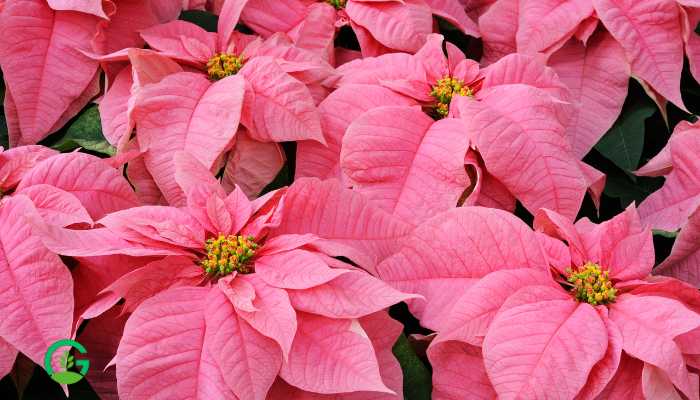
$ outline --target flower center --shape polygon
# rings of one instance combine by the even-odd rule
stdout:
[[[439,118],[443,118],[447,116],[449,111],[449,105],[454,95],[469,96],[473,96],[473,90],[461,80],[446,75],[443,79],[439,79],[435,85],[433,85],[430,94],[432,96],[436,99],[435,112]]]
[[[346,6],[347,0],[325,0],[325,2],[331,5],[336,9],[338,10],[342,9]]]
[[[218,53],[211,58],[207,63],[207,72],[211,80],[219,80],[229,76],[234,75],[243,67],[243,57],[225,53]]]
[[[588,261],[586,264],[575,269],[567,268],[567,281],[574,286],[570,291],[578,301],[586,302],[592,305],[605,304],[614,302],[617,292],[609,278],[609,270],[602,270],[599,265]]]
[[[250,262],[256,251],[258,244],[254,242],[252,237],[219,234],[219,237],[207,239],[204,248],[207,254],[200,262],[201,266],[207,275],[217,277],[222,277],[230,274],[235,271],[239,273],[246,274],[253,273],[254,269]]]

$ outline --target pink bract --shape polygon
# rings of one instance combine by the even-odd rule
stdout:
[[[101,291],[96,302],[83,313],[84,317],[96,316],[123,298],[122,313],[130,313],[114,360],[120,398],[171,398],[176,394],[190,398],[236,398],[265,399],[277,377],[299,390],[322,394],[361,392],[386,393],[394,397],[401,384],[397,379],[397,364],[384,362],[386,343],[396,340],[396,331],[377,332],[371,327],[373,315],[398,302],[415,297],[397,291],[363,271],[325,255],[321,250],[327,245],[315,234],[284,234],[282,222],[295,206],[285,200],[286,192],[282,190],[252,202],[237,188],[227,195],[206,168],[186,152],[175,153],[176,181],[187,197],[186,207],[141,206],[108,214],[96,222],[101,226],[87,231],[40,225],[35,226],[47,246],[60,254],[88,258],[117,255],[161,258],[143,265],[136,265]]]
[[[165,0],[123,0],[102,2],[98,1],[44,0],[11,0],[4,3],[0,17],[0,28],[4,33],[0,39],[0,61],[9,95],[5,96],[5,108],[16,108],[17,127],[10,130],[10,145],[15,146],[36,143],[60,128],[80,111],[99,91],[99,78],[98,63],[84,54],[94,52],[105,54],[128,47],[141,46],[143,42],[138,35],[138,30],[176,18],[181,9],[181,3]]]
[[[655,396],[686,396],[697,400],[697,375],[691,371],[696,365],[691,356],[697,351],[680,338],[697,334],[700,323],[700,298],[694,288],[675,279],[650,277],[654,254],[650,230],[643,226],[635,209],[631,207],[613,219],[597,225],[584,218],[574,224],[562,215],[543,209],[535,217],[536,232],[513,216],[502,211],[475,207],[451,210],[424,223],[404,242],[402,250],[378,266],[379,275],[399,289],[424,294],[426,301],[412,300],[411,306],[423,325],[438,331],[437,338],[431,343],[429,354],[434,367],[435,392],[455,399],[475,385],[487,399],[495,393],[504,398],[550,398],[556,388],[555,398],[593,398],[614,388],[619,377],[630,375],[641,381],[642,391]],[[449,360],[460,360],[475,365],[473,373],[451,368]],[[624,355],[640,361],[644,368],[635,370],[620,361]],[[419,252],[421,243],[433,243],[431,253]],[[591,291],[576,292],[587,282],[591,285]],[[479,374],[481,358],[484,368]]]

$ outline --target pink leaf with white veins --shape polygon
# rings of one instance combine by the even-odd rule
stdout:
[[[683,226],[689,217],[700,204],[700,160],[696,155],[700,145],[700,136],[695,132],[689,132],[679,135],[673,135],[669,141],[670,151],[673,169],[667,176],[663,187],[646,198],[639,206],[639,213],[645,223],[654,228],[670,231],[676,230]]]
[[[532,230],[520,220],[504,211],[479,207],[464,207],[447,211],[425,222],[403,241],[400,251],[388,258],[377,267],[379,276],[385,281],[398,289],[408,293],[418,293],[425,297],[426,303],[416,301],[409,304],[412,312],[420,319],[423,326],[432,329],[442,325],[455,299],[455,293],[460,293],[490,272],[504,269],[527,268],[539,269],[544,272],[547,265],[547,257],[540,247]],[[430,245],[431,251],[425,252],[426,243]]]
[[[611,34],[624,48],[631,64],[632,73],[650,84],[656,91],[683,110],[684,106],[680,92],[680,80],[683,64],[683,56],[684,52],[678,4],[673,1],[599,0],[593,0],[594,7],[600,19]]]
[[[420,296],[403,293],[392,288],[385,283],[363,271],[349,271],[323,284],[312,288],[301,290],[289,289],[288,293],[292,304],[296,310],[303,311],[332,318],[357,318],[383,310],[402,301],[414,299]]]
[[[287,233],[294,234],[314,234],[320,238],[314,245],[323,249],[325,253],[335,256],[344,255],[362,267],[372,271],[378,262],[395,251],[397,246],[396,240],[406,236],[410,230],[409,226],[373,205],[361,194],[343,187],[336,181],[330,180],[322,182],[317,179],[303,178],[298,180],[287,190],[284,202],[284,210],[280,226],[273,231],[277,234]]]
[[[302,389],[318,393],[337,393],[359,391],[370,391],[388,393],[394,393],[382,382],[374,349],[371,342],[358,323],[350,320],[335,320],[298,312],[298,328],[288,361],[283,363],[280,375],[287,383]]]
[[[549,58],[549,64],[557,73],[562,81],[568,86],[571,95],[569,101],[574,102],[573,114],[566,124],[566,134],[572,146],[575,157],[582,158],[612,125],[618,117],[627,94],[629,76],[630,72],[623,48],[607,33],[601,31],[594,35],[585,47],[576,40],[571,40]]]
[[[237,398],[225,383],[223,372],[213,356],[222,350],[212,346],[205,335],[209,331],[205,324],[205,310],[208,305],[207,296],[213,289],[200,287],[194,288],[174,288],[147,300],[128,318],[115,360],[119,397],[125,400],[134,400],[139,399],[198,400],[212,399],[233,400]]]
[[[101,0],[47,0],[48,5],[54,10],[59,11],[76,11],[91,14],[101,18],[108,19],[108,18],[103,9],[103,5]]]
[[[295,172],[297,178],[304,177],[316,177],[323,179],[341,177],[340,161],[341,145],[348,126],[358,117],[365,112],[373,108],[385,105],[415,105],[415,101],[382,86],[350,83],[341,86],[322,101],[318,107],[321,117],[321,122],[327,146],[315,141],[299,141],[297,147],[297,162]],[[360,66],[360,70],[364,69]]]
[[[229,154],[224,172],[222,186],[227,190],[232,190],[234,185],[240,188],[248,197],[253,198],[257,197],[267,185],[273,181],[283,167],[286,159],[284,152],[278,143],[272,142],[260,142],[252,139],[245,129],[241,129],[236,135],[234,147]],[[298,143],[313,143],[320,147],[324,146],[315,141],[304,141]],[[297,171],[299,165],[297,160]]]
[[[623,353],[622,351],[623,339],[619,329],[615,323],[608,317],[608,309],[600,307],[596,309],[605,325],[608,333],[608,346],[605,355],[593,368],[588,378],[586,385],[577,397],[578,400],[595,399],[606,386],[613,378],[620,366],[620,361]]]
[[[700,326],[700,315],[690,310],[677,301],[668,298],[656,296],[645,296],[623,295],[610,306],[610,319],[616,323],[622,334],[624,351],[636,358],[661,368],[669,377],[675,386],[692,399],[698,399],[697,391],[692,395],[690,377],[679,347],[673,339],[677,336],[690,331]]]
[[[682,280],[700,288],[700,208],[689,217],[688,222],[684,225],[674,243],[670,255],[654,270],[654,274],[669,276]]]
[[[0,31],[4,32],[0,39],[0,61],[7,87],[16,105],[21,133],[17,142],[12,141],[13,145],[34,144],[60,128],[57,123],[64,118],[72,118],[90,99],[84,98],[79,105],[72,104],[89,89],[97,71],[98,63],[82,54],[80,50],[91,51],[90,44],[96,32],[98,17],[72,12],[54,11],[42,0],[8,2],[4,7],[0,21]]]
[[[176,20],[163,24],[154,26],[142,31],[141,35],[151,48],[158,50],[169,56],[179,60],[197,65],[202,65],[206,63],[210,57],[216,53],[217,45],[216,41],[218,36],[214,33],[208,32],[196,25],[185,21]]]
[[[529,286],[513,294],[496,316],[483,344],[484,363],[491,381],[500,398],[507,399],[523,398],[564,399],[574,398],[586,383],[588,375],[594,366],[604,355],[608,345],[606,327],[592,305],[575,301],[564,292],[558,289],[539,286]],[[586,326],[586,335],[579,334],[582,326]],[[520,300],[529,297],[530,302]]]
[[[420,109],[411,107],[379,107],[363,114],[350,125],[343,140],[341,155],[341,166],[355,188],[367,196],[371,201],[410,224],[415,225],[440,212],[456,206],[464,190],[469,186],[470,180],[464,167],[464,156],[468,147],[468,133],[464,124],[458,119],[446,119],[435,122]]]
[[[494,63],[508,54],[516,52],[516,34],[518,26],[518,14],[519,0],[501,0],[494,3],[490,8],[479,17],[478,24],[482,35],[483,45],[483,53],[482,64],[487,65]]]
[[[47,184],[63,190],[77,197],[93,219],[98,219],[106,214],[126,208],[136,206],[138,202],[132,189],[119,170],[112,168],[104,161],[94,156],[82,153],[69,153],[54,156],[39,163],[24,177],[16,191],[21,191],[31,186],[39,184]]]
[[[476,38],[480,37],[478,27],[474,21],[467,15],[463,6],[459,0],[426,0],[426,2],[430,7],[433,13],[434,14],[450,22],[466,34]]]
[[[186,72],[168,76],[156,84],[146,86],[139,92],[133,114],[139,133],[137,137],[142,150],[146,150],[144,161],[150,173],[168,201],[174,205],[184,205],[185,198],[174,177],[175,170],[173,162],[173,153],[183,150],[191,154],[207,168],[212,168],[216,160],[229,146],[237,130],[243,101],[244,81],[241,76],[231,76],[212,83],[204,75]]]
[[[351,272],[349,270],[335,269],[329,267],[322,258],[311,252],[300,249],[293,250],[275,254],[261,256],[255,260],[255,268],[256,276],[260,277],[265,283],[274,287],[289,289],[307,289],[324,284],[345,273]]]
[[[28,197],[33,203],[39,214],[46,223],[65,227],[73,224],[82,223],[93,224],[92,219],[77,197],[70,193],[50,185],[42,184],[38,184],[26,188],[17,193]]]
[[[433,390],[432,395],[434,399],[451,400],[460,400],[468,398],[478,400],[491,400],[496,398],[496,394],[487,375],[484,367],[481,348],[475,346],[454,341],[443,343],[432,343],[428,350],[428,356],[433,367]]]
[[[642,372],[642,387],[645,398],[663,400],[683,400],[679,394],[665,372],[659,368],[651,364],[645,363]]]
[[[73,312],[73,283],[70,273],[58,256],[43,246],[40,238],[32,233],[32,228],[27,219],[32,217],[39,218],[36,210],[29,199],[21,194],[3,199],[0,203],[0,291],[0,314],[4,315],[0,322],[0,337],[38,364],[42,366],[46,349],[57,340],[71,337]]]
[[[691,29],[686,40],[685,49],[689,62],[690,70],[696,81],[700,80],[700,35],[696,34],[692,29],[700,23],[700,11],[696,8],[688,8],[684,11],[688,14],[688,24]],[[700,2],[695,6],[700,8]]]
[[[239,21],[240,16],[248,1],[249,0],[226,0],[223,5],[220,11],[217,27],[218,37],[218,51],[224,51],[229,50],[231,37]]]
[[[29,171],[39,162],[58,154],[56,151],[43,146],[33,145],[12,148],[4,151],[0,151],[0,191],[7,191],[14,188]]]
[[[503,85],[488,90],[481,97],[480,101],[461,101],[460,114],[466,125],[468,131],[473,132],[477,149],[480,153],[489,172],[506,186],[511,193],[522,202],[525,207],[533,213],[543,207],[552,209],[573,220],[577,214],[588,186],[568,143],[563,135],[564,129],[562,124],[557,118],[557,105],[549,95],[535,88],[522,85]],[[519,101],[511,101],[514,97]]]
[[[582,21],[593,13],[593,7],[590,0],[522,0],[519,4],[519,24],[516,39],[519,52],[527,54],[534,54],[541,52],[570,35]]]
[[[254,96],[251,96],[253,103],[245,106],[252,110],[251,122],[254,126],[247,126],[253,138],[262,141],[287,141],[311,139],[321,143],[325,143],[321,129],[320,117],[308,88],[301,82],[288,75],[272,57],[262,56],[254,58],[247,62],[239,72],[251,86]]]
[[[203,348],[210,347],[214,359],[224,373],[223,377],[228,387],[241,399],[265,400],[268,391],[280,370],[282,362],[282,353],[280,347],[271,339],[259,333],[238,315],[232,304],[224,294],[214,287],[205,299],[207,305],[204,309],[204,316],[206,323]]]

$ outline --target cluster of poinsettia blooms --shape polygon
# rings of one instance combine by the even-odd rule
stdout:
[[[11,372],[22,356],[42,366],[45,350],[56,340],[74,337],[88,349],[93,365],[86,378],[103,399],[403,399],[402,371],[391,350],[403,328],[386,310],[403,301],[424,327],[436,332],[426,338],[435,399],[675,399],[700,397],[700,147],[700,124],[679,123],[665,148],[636,173],[640,176],[666,176],[663,188],[606,222],[574,221],[587,193],[598,205],[606,176],[581,160],[619,116],[632,76],[664,111],[667,101],[684,110],[679,83],[686,55],[693,75],[700,79],[700,39],[693,31],[700,20],[700,0],[208,0],[0,0],[0,62],[6,87],[4,106],[11,147],[0,151],[0,378]],[[117,153],[103,159],[83,152],[62,153],[36,144],[63,126],[93,100],[98,103],[103,135]],[[484,54],[478,63],[438,33],[437,17],[483,42]],[[281,142],[296,142],[295,179],[291,185],[260,195],[287,161]],[[668,258],[656,269],[652,230],[681,231]],[[205,9],[219,17],[216,33],[177,18],[182,10]],[[356,36],[360,51],[336,46],[340,31]],[[535,217],[532,228],[513,214],[518,200]]]

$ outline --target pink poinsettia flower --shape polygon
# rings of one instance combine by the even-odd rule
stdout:
[[[700,146],[700,123],[691,123],[682,120],[674,129],[673,133],[666,146],[651,160],[635,173],[639,176],[665,176],[666,180],[662,188],[648,196],[639,206],[639,212],[644,222],[656,229],[671,231],[676,231],[684,225],[688,218],[700,205],[700,184],[697,178],[697,174],[700,167],[696,154]]]
[[[469,18],[458,0],[411,0],[401,1],[387,0],[377,1],[355,0],[294,0],[285,2],[284,6],[273,5],[264,0],[248,0],[242,14],[242,21],[256,32],[266,37],[276,32],[286,32],[301,47],[316,51],[334,64],[334,41],[337,29],[348,25],[354,32],[358,40],[363,56],[374,56],[392,51],[416,52],[424,43],[426,38],[433,30],[433,14],[445,19],[465,33],[475,37],[480,37],[475,23]]]
[[[698,66],[700,62],[699,41],[693,30],[700,19],[697,1],[651,0],[640,1],[584,0],[499,0],[480,11],[479,26],[484,35],[484,60],[489,64],[510,53],[535,54],[542,53],[571,91],[570,101],[577,106],[574,117],[569,122],[567,131],[573,140],[576,153],[581,156],[588,152],[603,134],[610,128],[620,112],[626,96],[629,76],[637,78],[665,114],[666,100],[685,110],[680,91],[680,84],[684,55],[688,56],[693,75],[699,80]]]
[[[168,204],[183,205],[185,198],[174,179],[173,154],[177,151],[187,151],[210,169],[219,170],[225,165],[225,182],[238,184],[251,196],[256,196],[278,173],[284,161],[283,153],[276,142],[306,139],[324,142],[314,97],[308,85],[321,88],[320,81],[325,80],[332,71],[330,66],[311,53],[295,47],[281,36],[272,37],[265,41],[233,30],[240,14],[239,2],[225,2],[220,16],[218,34],[207,32],[192,23],[175,21],[142,31],[142,36],[155,52],[131,49],[106,57],[112,60],[130,59],[132,66],[119,73],[100,106],[106,138],[124,149],[135,124],[137,146],[143,154],[143,167],[131,170],[139,176],[149,175]]]
[[[675,279],[649,276],[655,259],[651,231],[643,225],[633,206],[607,222],[595,224],[585,218],[573,224],[562,215],[543,209],[535,217],[536,232],[514,216],[499,210],[474,207],[450,210],[426,222],[404,241],[402,250],[378,266],[379,275],[397,288],[424,294],[426,301],[412,301],[411,309],[421,320],[421,324],[438,332],[428,351],[433,367],[434,395],[447,399],[459,399],[473,393],[475,398],[620,398],[620,390],[637,390],[648,398],[698,398],[697,344],[692,342],[700,330],[700,295],[695,288]],[[431,252],[424,252],[425,243],[431,243]]]
[[[284,202],[285,191],[278,191],[251,203],[238,188],[227,195],[206,168],[187,153],[181,152],[175,156],[177,182],[187,196],[187,207],[141,206],[109,214],[96,222],[101,227],[90,230],[75,230],[39,225],[44,243],[59,254],[81,257],[109,256],[117,254],[142,257],[161,256],[157,260],[135,268],[110,284],[86,314],[96,316],[123,298],[123,311],[132,313],[126,322],[115,360],[119,398],[172,398],[174,393],[189,398],[265,399],[276,378],[306,392],[325,394],[367,392],[397,396],[382,378],[386,373],[396,385],[400,370],[395,362],[382,372],[372,340],[364,327],[374,321],[372,315],[398,302],[415,297],[396,291],[371,275],[319,252],[323,245],[315,235],[284,234],[281,219],[289,205]],[[384,340],[383,335],[371,329],[377,340]],[[387,331],[395,341],[396,331]]]
[[[3,296],[0,300],[0,312],[3,316],[0,326],[0,376],[5,376],[12,368],[19,351],[35,363],[42,366],[47,347],[58,340],[73,337],[74,285],[70,272],[57,255],[46,248],[39,237],[35,235],[33,225],[60,227],[90,227],[94,218],[100,218],[106,213],[136,205],[137,201],[129,185],[118,170],[96,157],[81,153],[61,154],[41,146],[23,146],[0,152],[0,253],[0,278]]]
[[[98,63],[86,56],[85,52],[109,53],[127,47],[139,47],[144,44],[138,34],[138,30],[177,18],[182,6],[180,1],[156,0],[75,1],[71,0],[10,0],[5,3],[0,16],[0,29],[3,33],[0,43],[0,64],[6,84],[5,109],[16,110],[11,115],[16,121],[9,133],[10,145],[14,146],[37,143],[60,128],[100,92]]]
[[[562,100],[567,90],[552,70],[526,56],[511,55],[483,70],[454,46],[447,42],[447,56],[442,49],[442,35],[431,35],[425,46],[414,55],[396,53],[353,61],[338,68],[339,88],[319,105],[328,146],[324,147],[311,142],[301,142],[298,147],[297,176],[339,177],[390,212],[414,224],[442,211],[463,204],[478,204],[513,210],[517,197],[532,212],[546,206],[574,219],[589,186],[597,199],[603,186],[603,175],[575,158],[559,117],[567,111]],[[497,139],[504,134],[509,136],[508,140]],[[431,118],[456,117],[435,121]]]

